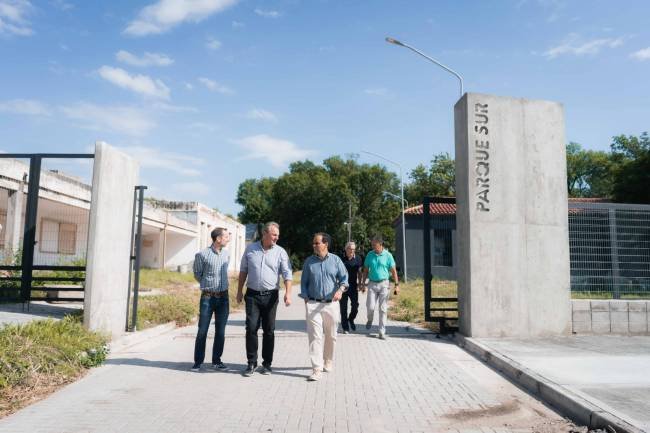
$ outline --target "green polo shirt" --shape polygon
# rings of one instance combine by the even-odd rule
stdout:
[[[369,272],[368,277],[371,281],[380,281],[389,279],[391,268],[395,267],[395,262],[391,253],[385,249],[384,249],[380,255],[371,250],[367,255],[364,261],[364,267],[368,268]]]

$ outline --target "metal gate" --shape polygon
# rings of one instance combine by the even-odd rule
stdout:
[[[425,322],[438,322],[440,334],[452,333],[458,331],[458,301],[456,273],[457,268],[454,264],[456,259],[455,236],[456,223],[455,214],[455,197],[423,197],[423,223],[424,275],[424,302]]]
[[[40,300],[75,302],[83,301],[91,192],[92,164],[93,154],[0,154],[0,208],[2,219],[0,259],[0,301],[5,302],[27,302]],[[61,167],[69,174],[63,174]],[[83,178],[89,173],[88,179]]]

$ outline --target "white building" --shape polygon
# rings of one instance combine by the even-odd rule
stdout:
[[[174,203],[174,209],[154,207],[146,203],[143,214],[143,244],[141,262],[143,267],[172,269],[185,268],[191,264],[197,251],[211,244],[210,232],[215,228],[222,227],[229,229],[231,240],[228,249],[231,255],[230,272],[234,274],[238,271],[241,257],[245,247],[245,226],[235,220],[200,203]],[[34,265],[65,265],[85,261],[87,242],[91,187],[80,179],[63,173],[45,170],[41,172],[34,258]],[[26,206],[28,165],[18,160],[0,158],[0,224],[2,228],[0,235],[0,258],[5,263],[10,263],[11,257],[19,252],[22,245]]]

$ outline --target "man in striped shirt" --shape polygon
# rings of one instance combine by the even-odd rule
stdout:
[[[196,254],[193,269],[195,279],[200,283],[201,292],[198,331],[195,342],[193,371],[199,372],[205,357],[206,340],[213,312],[215,316],[215,334],[212,353],[212,365],[215,370],[226,370],[227,366],[221,362],[221,357],[224,349],[225,329],[229,313],[229,304],[228,291],[229,283],[228,278],[229,252],[223,248],[229,243],[229,232],[224,228],[216,228],[211,233],[212,245]]]

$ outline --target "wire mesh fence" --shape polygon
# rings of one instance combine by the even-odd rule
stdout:
[[[585,204],[571,203],[569,211],[569,225],[571,284],[572,297],[577,298],[608,298],[619,299],[650,298],[650,206],[611,204]]]

